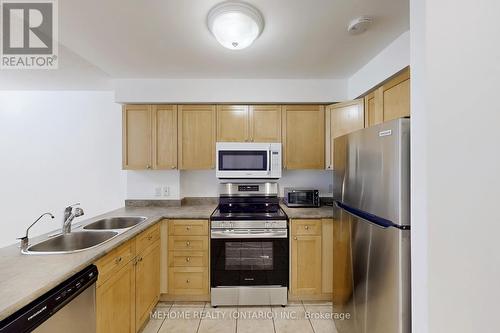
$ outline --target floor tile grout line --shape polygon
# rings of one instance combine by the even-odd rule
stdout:
[[[202,319],[204,314],[207,303],[205,301],[203,308],[202,307],[202,312],[200,317],[202,317],[199,320],[197,328],[196,333],[198,333],[200,328]]]

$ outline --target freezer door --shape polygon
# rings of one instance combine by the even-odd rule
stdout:
[[[366,212],[390,221],[394,224],[404,226],[410,226],[409,175],[410,171],[409,134],[409,118],[401,118],[358,131],[335,139],[334,143],[335,197],[344,204],[356,209]]]
[[[348,315],[349,319],[335,321],[339,333],[411,333],[410,270],[410,231],[392,227],[384,228],[354,217],[345,211],[341,211],[339,223],[339,234],[343,234],[347,237],[334,236],[334,249],[345,249],[348,259],[346,265],[339,265],[334,262],[334,274],[349,274],[348,283],[334,290],[334,306],[335,312]]]

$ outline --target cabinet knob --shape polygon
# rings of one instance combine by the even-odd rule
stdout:
[[[171,169],[175,169],[176,168],[173,164],[171,167]]]
[[[147,169],[151,169],[151,167],[149,164],[147,165],[146,166]]]
[[[186,283],[188,283],[189,285],[190,281],[189,278],[188,280],[187,278]]]
[[[122,257],[119,257],[115,259],[115,264],[119,264],[122,260]]]
[[[192,228],[189,226],[187,226],[186,229],[188,231]]]
[[[294,240],[298,240],[297,239],[296,235],[295,237],[293,237]]]
[[[143,257],[141,257],[137,260],[140,262],[144,261],[143,260]]]
[[[186,257],[186,262],[190,262],[190,257]]]
[[[309,226],[307,224],[305,227],[306,230],[309,230]]]
[[[147,238],[148,241],[152,240],[152,235],[149,235]]]
[[[186,246],[190,246],[190,241],[187,241],[186,244]]]

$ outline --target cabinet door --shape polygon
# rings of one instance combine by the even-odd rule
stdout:
[[[180,105],[178,108],[178,126],[179,136],[178,140],[179,158],[179,169],[211,169],[215,167],[216,112],[215,105]]]
[[[333,138],[335,138],[355,131],[364,128],[364,103],[363,99],[360,99],[352,101],[335,104],[331,106],[332,110],[331,119],[331,134]]]
[[[410,116],[410,72],[408,68],[399,75],[385,84],[383,86],[383,114],[384,122],[402,117]]]
[[[250,142],[281,142],[281,105],[254,105],[250,107]]]
[[[177,105],[155,105],[153,108],[153,169],[173,169],[177,168]]]
[[[383,106],[381,102],[381,97],[382,92],[381,88],[380,88],[365,96],[364,100],[365,104],[365,127],[369,127],[383,122]]]
[[[136,324],[137,328],[141,328],[148,318],[150,312],[156,304],[159,298],[160,290],[160,250],[161,248],[159,240],[157,242],[146,249],[137,256],[136,273]]]
[[[135,333],[135,270],[132,262],[130,262],[118,272],[117,272],[108,280],[96,289],[96,329],[97,333]]]
[[[250,138],[249,133],[249,121],[250,117],[249,112],[249,107],[246,105],[217,105],[217,142],[248,142]]]
[[[333,226],[334,222],[333,219],[323,219],[322,222],[322,272],[322,294],[328,294],[332,293],[333,281]]]
[[[324,106],[318,105],[284,105],[282,108],[282,120],[283,126],[282,130],[283,140],[283,155],[284,167],[287,169],[324,169],[324,147],[325,143],[324,128],[325,117],[324,110]]]
[[[123,139],[122,143],[123,147],[122,155],[123,163],[123,169],[133,170],[148,169],[152,168],[151,144],[152,142],[152,113],[150,105],[124,105],[122,113]]]
[[[295,296],[304,296],[321,294],[322,288],[321,280],[322,268],[321,270],[322,261],[321,236],[313,236],[299,235],[293,236],[293,233],[291,245],[292,250],[291,259],[291,293]]]

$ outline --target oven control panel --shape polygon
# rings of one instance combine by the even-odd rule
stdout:
[[[214,229],[287,229],[287,220],[253,220],[243,221],[211,221],[211,228]]]

